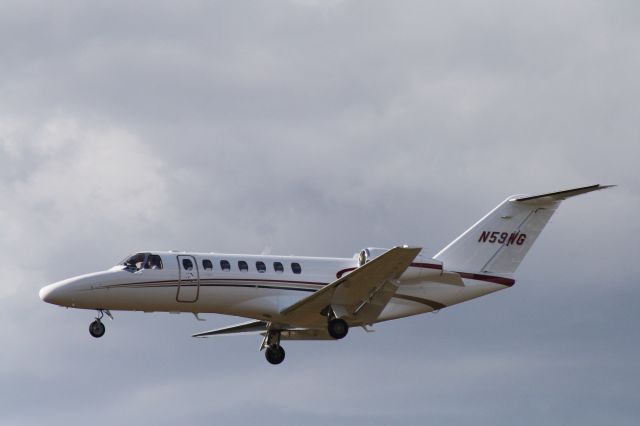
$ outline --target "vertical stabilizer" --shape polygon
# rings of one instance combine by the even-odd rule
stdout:
[[[447,270],[470,272],[488,272],[500,274],[513,274],[557,208],[564,199],[611,186],[594,185],[570,190],[531,196],[513,196],[508,198],[433,257],[441,261]]]

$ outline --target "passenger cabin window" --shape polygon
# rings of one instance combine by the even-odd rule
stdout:
[[[190,259],[184,258],[183,257],[182,262],[183,269],[188,271],[193,269],[193,263]]]
[[[256,268],[259,273],[265,273],[266,271],[266,266],[264,262],[260,261],[257,261],[259,262],[256,262]]]
[[[273,263],[274,271],[278,273],[282,273],[284,272],[284,268],[282,263],[280,262],[275,262]]]
[[[247,262],[243,261],[239,261],[238,263],[238,267],[241,272],[248,272],[248,266]]]
[[[145,264],[145,269],[147,269],[158,270],[163,268],[162,260],[160,256],[156,255],[150,254],[147,259],[146,263]]]
[[[294,274],[301,274],[301,267],[299,263],[292,263],[291,266],[291,268]]]
[[[213,270],[213,265],[211,260],[206,259],[202,261],[204,271],[205,270]]]
[[[224,271],[230,271],[230,262],[226,260],[221,260],[220,262],[221,270]]]

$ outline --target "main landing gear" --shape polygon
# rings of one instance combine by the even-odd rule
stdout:
[[[279,346],[267,347],[265,351],[265,357],[269,363],[275,365],[279,364],[283,362],[285,357],[285,352],[281,345],[277,345]]]
[[[335,339],[341,339],[345,337],[348,333],[349,327],[346,321],[340,318],[333,318],[328,321],[328,331],[329,335]]]
[[[265,349],[265,357],[268,362],[273,365],[277,365],[283,362],[285,358],[285,353],[284,349],[280,345],[280,331],[270,331],[266,334],[260,349]]]
[[[268,362],[273,365],[277,365],[283,362],[285,358],[285,351],[280,344],[281,336],[281,330],[268,330],[261,345],[260,350],[265,350],[265,357]],[[348,334],[349,326],[345,320],[341,318],[337,318],[332,314],[327,323],[327,329],[330,336],[336,340],[344,338]]]
[[[107,310],[98,309],[99,315],[89,326],[89,332],[92,337],[97,338],[102,337],[105,333],[106,329],[105,325],[101,321],[105,314],[110,318],[113,319],[113,317],[109,311]]]

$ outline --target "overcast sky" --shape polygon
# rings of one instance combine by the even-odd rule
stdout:
[[[121,424],[281,424],[636,425],[640,416],[639,276],[640,146],[640,8],[636,1],[320,1],[309,1],[43,2],[0,1],[0,237],[0,423],[4,425]],[[95,340],[86,331],[94,312],[67,310],[40,302],[37,293],[46,284],[75,275],[108,268],[133,251],[148,249],[259,253],[267,246],[276,254],[349,257],[362,248],[412,244],[434,254],[509,194],[547,192],[597,183],[620,186],[565,202],[518,270],[513,288],[432,314],[379,324],[372,335],[356,329],[340,342],[289,342],[285,364],[275,367],[265,362],[256,335],[200,340],[189,337],[195,332],[235,323],[242,319],[204,314],[208,322],[198,322],[190,315],[116,313],[103,339]]]

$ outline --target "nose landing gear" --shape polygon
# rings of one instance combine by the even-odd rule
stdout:
[[[92,322],[89,327],[89,332],[91,336],[95,338],[99,338],[103,336],[106,331],[106,327],[101,321],[105,314],[110,318],[113,319],[113,317],[109,311],[105,310],[99,309],[99,316],[94,319],[96,320]]]
[[[93,338],[98,338],[102,337],[105,333],[106,329],[104,325],[100,320],[96,318],[96,320],[91,323],[89,327],[89,332]]]

